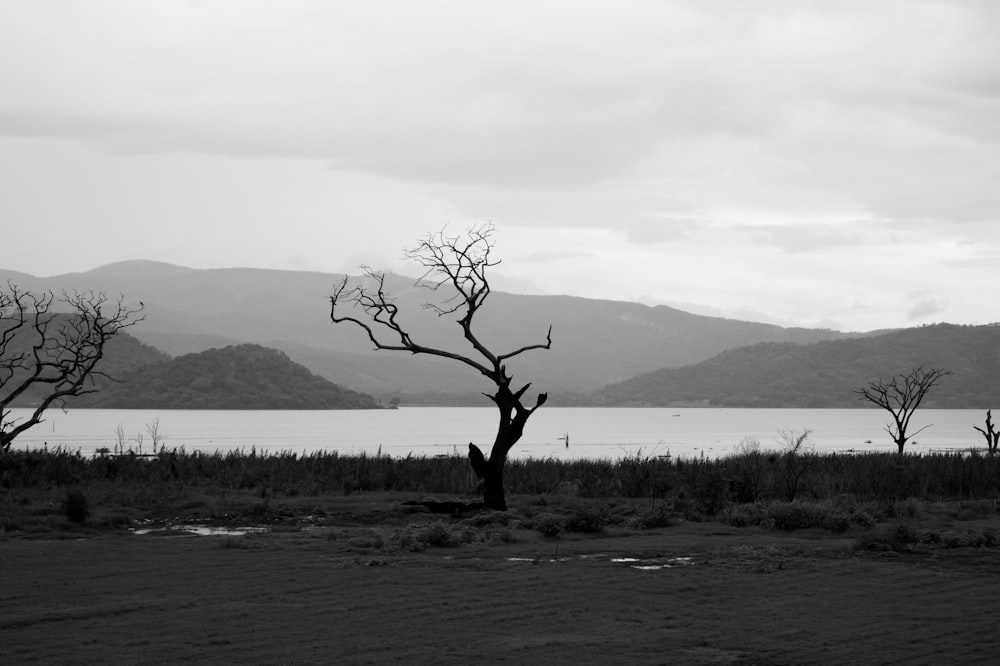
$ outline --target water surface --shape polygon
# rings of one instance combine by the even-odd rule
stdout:
[[[148,410],[76,410],[47,412],[43,423],[21,435],[14,444],[20,448],[63,447],[91,456],[98,448],[115,449],[115,430],[120,423],[127,436],[126,447],[138,452],[141,435],[143,454],[151,451],[151,438],[146,428],[157,419],[165,447],[207,452],[255,449],[259,452],[293,451],[300,454],[323,450],[346,454],[377,453],[399,457],[410,455],[465,455],[470,440],[486,450],[492,442],[498,417],[495,408],[406,407],[395,410],[267,411]],[[812,430],[808,442],[818,451],[895,451],[895,446],[884,429],[890,415],[878,409],[597,408],[541,408],[530,420],[523,438],[511,453],[512,457],[613,458],[636,455],[721,456],[733,451],[745,438],[756,438],[764,449],[780,449],[783,443],[779,431]],[[983,426],[984,410],[919,410],[912,420],[911,431],[930,426],[916,436],[907,451],[981,448],[985,441],[972,425]],[[14,418],[27,416],[28,410],[14,410]]]

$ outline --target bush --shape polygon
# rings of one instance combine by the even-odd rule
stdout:
[[[508,543],[513,543],[517,541],[515,534],[509,527],[503,526],[486,529],[482,536],[482,541],[489,545],[496,545]]]
[[[789,531],[806,528],[820,528],[839,533],[846,531],[850,525],[850,519],[847,514],[834,508],[829,508],[822,505],[803,502],[795,501],[784,503],[772,503],[767,509],[767,514],[775,528],[780,530]]]
[[[811,528],[819,528],[838,533],[846,531],[854,520],[854,516],[833,504],[829,505],[797,501],[787,502],[758,503],[738,505],[726,509],[719,515],[722,521],[737,527],[755,526],[786,531]]]
[[[673,522],[666,506],[661,504],[654,509],[642,512],[630,517],[626,520],[626,524],[629,528],[644,530],[672,526]]]
[[[862,510],[858,510],[850,512],[850,517],[852,522],[864,528],[868,529],[874,527],[877,521],[873,516],[866,511]]]
[[[732,526],[739,527],[757,526],[761,524],[765,517],[764,505],[758,503],[740,504],[727,508],[720,514],[720,518],[723,522]]]
[[[549,513],[541,513],[534,517],[531,522],[532,527],[540,533],[546,538],[557,538],[565,528],[564,520],[559,516]]]
[[[571,516],[565,520],[565,529],[572,532],[595,533],[602,531],[607,522],[607,517],[603,509],[597,509],[593,507],[583,507],[575,510]]]
[[[955,513],[955,518],[959,520],[973,520],[987,517],[995,512],[994,502],[986,500],[978,501],[965,501],[961,502],[958,509]]]
[[[89,504],[86,495],[79,489],[74,488],[68,490],[62,505],[62,510],[67,519],[72,522],[80,524],[86,521],[90,513]]]
[[[904,500],[894,501],[891,507],[890,516],[912,519],[918,519],[921,515],[921,505],[919,501],[911,497]]]
[[[442,521],[439,521],[425,526],[420,533],[420,539],[432,547],[456,547],[464,543],[469,543],[473,540],[471,530],[456,528]]]

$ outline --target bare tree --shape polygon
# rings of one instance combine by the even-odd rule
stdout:
[[[50,291],[35,295],[8,282],[6,290],[0,291],[0,451],[7,450],[18,435],[41,422],[44,411],[54,405],[62,405],[63,399],[97,391],[93,378],[102,374],[96,368],[104,354],[106,343],[122,329],[137,324],[142,306],[128,307],[122,299],[111,301],[103,294],[85,293],[65,293],[58,300]],[[30,397],[34,407],[32,414],[22,419],[13,418],[9,408],[17,399]]]
[[[859,399],[866,400],[884,409],[892,415],[895,424],[886,424],[885,429],[897,445],[899,454],[902,455],[906,442],[913,436],[931,426],[925,426],[913,433],[907,433],[911,418],[929,390],[945,376],[951,374],[942,368],[934,368],[926,369],[922,365],[906,374],[895,376],[888,380],[878,379],[854,392],[859,395]]]
[[[430,234],[405,255],[424,266],[425,272],[417,284],[444,295],[442,302],[423,305],[440,317],[454,316],[461,329],[463,340],[472,346],[472,352],[465,354],[418,343],[398,320],[399,309],[385,290],[385,275],[362,266],[368,282],[349,288],[347,276],[337,285],[331,297],[331,319],[334,323],[349,322],[363,329],[376,349],[400,351],[443,357],[466,365],[479,372],[496,386],[495,393],[483,393],[497,405],[500,417],[496,436],[488,459],[474,443],[469,444],[469,457],[473,469],[480,480],[485,506],[498,510],[507,510],[503,482],[504,467],[509,451],[521,437],[528,419],[547,399],[547,393],[538,393],[533,407],[526,407],[521,401],[531,384],[513,390],[506,364],[510,359],[530,350],[551,348],[551,325],[544,343],[530,344],[506,353],[498,354],[488,348],[473,330],[473,320],[491,292],[487,271],[501,262],[490,257],[494,244],[492,223],[468,229],[464,236],[447,236],[444,231]],[[343,306],[350,306],[353,313],[361,310],[363,317],[343,313]]]
[[[991,416],[991,410],[987,410],[985,423],[986,429],[975,426],[972,427],[984,435],[987,443],[989,454],[992,455],[996,453],[1000,444],[1000,432],[995,429]]]
[[[787,501],[794,501],[798,492],[802,478],[810,469],[815,461],[810,447],[806,447],[806,443],[812,431],[807,429],[800,431],[792,429],[784,429],[778,428],[778,434],[783,445],[783,452],[781,456],[782,472],[785,488],[785,493]]]

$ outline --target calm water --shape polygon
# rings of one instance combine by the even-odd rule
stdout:
[[[99,447],[115,448],[117,427],[120,423],[130,441],[127,446],[137,450],[136,435],[143,435],[143,452],[150,452],[151,438],[145,428],[157,418],[165,446],[210,452],[254,448],[263,452],[335,450],[345,454],[381,452],[392,456],[465,454],[471,440],[487,451],[495,432],[497,417],[495,408],[448,408],[414,407],[394,410],[358,411],[209,411],[187,410],[78,410],[46,412],[45,422],[21,435],[14,443],[20,448],[61,446],[90,456]],[[884,428],[890,415],[877,409],[826,410],[804,409],[706,409],[542,408],[530,419],[523,440],[511,451],[512,457],[617,458],[628,455],[721,456],[730,452],[746,437],[756,437],[765,449],[782,448],[778,430],[812,430],[809,441],[816,451],[896,451]],[[911,431],[931,424],[907,446],[907,451],[956,450],[984,447],[984,438],[971,426],[984,424],[984,410],[919,410],[912,420]],[[12,410],[15,419],[29,414],[27,410]],[[569,434],[569,448],[562,438]]]

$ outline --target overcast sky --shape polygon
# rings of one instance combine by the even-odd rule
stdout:
[[[691,311],[794,325],[861,330],[936,322],[985,323],[1000,319],[1000,1],[909,0],[580,2],[282,1],[0,0],[0,267],[42,276],[84,270],[126,259],[153,259],[197,268],[242,266],[344,272],[364,263],[408,273],[401,252],[431,230],[458,231],[490,219],[497,227],[497,288],[522,293],[558,293],[675,305]]]

